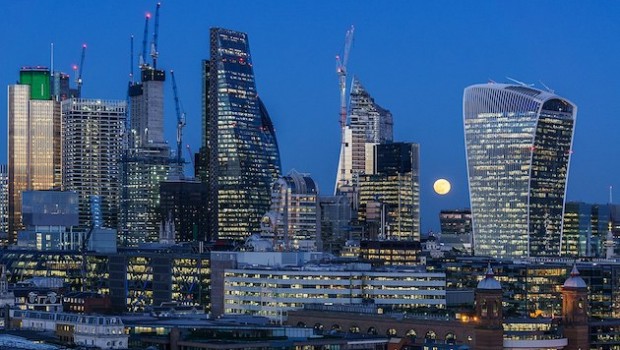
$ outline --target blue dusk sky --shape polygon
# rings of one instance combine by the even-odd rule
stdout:
[[[616,188],[616,197],[620,199],[620,67],[620,1],[172,1],[162,1],[159,40],[159,67],[175,70],[181,99],[188,117],[184,142],[197,151],[201,143],[201,60],[209,57],[208,29],[214,25],[249,33],[258,91],[267,107],[275,125],[284,172],[294,169],[311,174],[318,181],[322,194],[332,194],[340,146],[338,81],[335,71],[335,55],[342,51],[345,32],[351,25],[355,25],[355,38],[349,63],[349,74],[357,76],[379,104],[393,113],[395,141],[418,142],[421,146],[421,208],[423,232],[438,230],[438,214],[441,209],[469,207],[462,119],[462,93],[466,86],[489,81],[506,82],[509,77],[541,87],[540,81],[577,105],[578,111],[567,199],[599,203],[608,202],[609,185]],[[1,1],[0,9],[0,85],[5,86],[16,82],[20,66],[49,65],[50,42],[55,46],[55,69],[70,72],[72,65],[78,63],[82,42],[88,45],[83,77],[83,95],[90,98],[125,99],[129,69],[129,36],[134,33],[136,52],[141,45],[145,12],[154,12],[156,1],[62,1]],[[166,136],[174,148],[176,119],[171,84],[168,78],[166,90]],[[443,197],[433,193],[432,184],[436,178],[447,178],[453,185],[452,191]],[[6,135],[6,96],[0,99],[2,134]],[[6,141],[0,144],[0,162],[6,163]]]

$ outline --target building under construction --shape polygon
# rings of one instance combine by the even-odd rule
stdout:
[[[126,132],[127,143],[122,162],[122,188],[119,243],[124,246],[136,246],[141,243],[158,241],[159,236],[160,216],[158,211],[159,203],[159,184],[167,179],[175,165],[170,153],[170,149],[164,138],[164,84],[166,77],[165,72],[157,68],[157,39],[159,8],[159,3],[155,17],[155,28],[150,55],[152,59],[151,64],[146,63],[146,39],[150,14],[146,18],[144,37],[140,59],[140,82],[130,81],[128,90],[129,108],[129,122]]]

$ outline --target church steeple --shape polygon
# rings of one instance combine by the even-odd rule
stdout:
[[[565,335],[569,341],[566,350],[589,349],[588,305],[589,307],[588,296],[588,286],[580,275],[575,262],[572,268],[570,276],[563,285],[562,290],[562,297],[563,301],[562,308],[562,319],[565,329]]]

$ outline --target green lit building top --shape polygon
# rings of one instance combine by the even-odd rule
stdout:
[[[51,100],[50,81],[50,73],[49,68],[37,66],[35,67],[22,67],[20,70],[20,76],[19,83],[23,84],[31,86],[31,100]]]

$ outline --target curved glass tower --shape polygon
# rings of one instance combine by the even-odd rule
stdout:
[[[470,86],[465,89],[463,101],[465,137],[475,254],[503,258],[512,258],[532,256],[560,256],[562,225],[566,187],[577,106],[554,94],[524,86],[491,83]]]
[[[212,28],[210,32],[211,56],[209,61],[205,61],[203,67],[204,88],[203,105],[203,115],[204,139],[202,151],[202,157],[206,162],[200,176],[209,186],[209,191],[207,207],[209,219],[209,236],[213,238],[241,240],[260,230],[260,218],[270,209],[270,186],[280,175],[280,158],[273,125],[265,107],[257,94],[247,34],[220,28]]]

